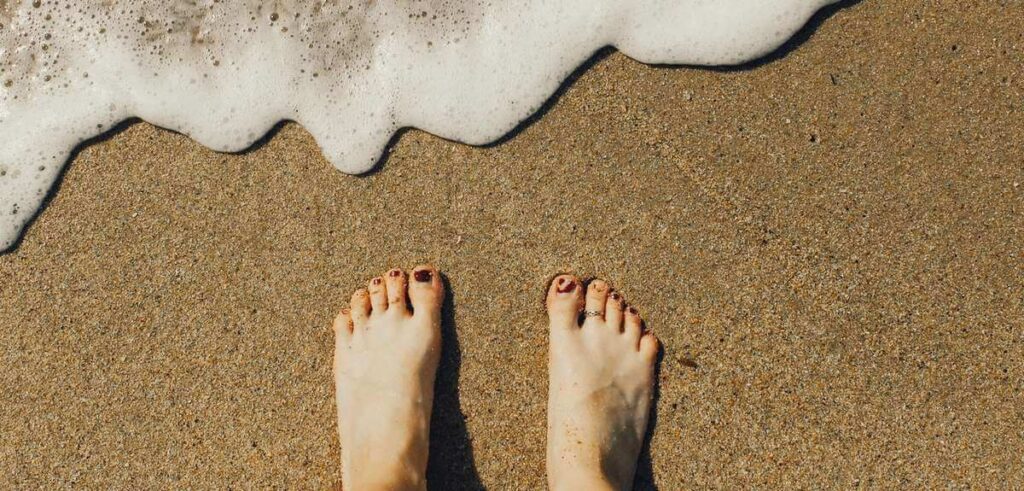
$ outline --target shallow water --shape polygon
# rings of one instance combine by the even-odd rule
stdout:
[[[341,171],[356,174],[370,170],[397,129],[410,126],[469,144],[486,144],[501,137],[538,109],[572,71],[600,48],[612,44],[629,56],[645,63],[720,65],[743,63],[770,52],[795,33],[815,11],[835,0],[632,0],[514,0],[502,2],[443,0],[393,1],[184,0],[92,1],[0,0],[0,185],[0,251],[9,248],[38,209],[76,145],[132,116],[184,133],[216,151],[239,151],[250,146],[280,120],[293,119],[310,131],[329,160]]]

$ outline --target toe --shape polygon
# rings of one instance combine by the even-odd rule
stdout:
[[[579,279],[572,275],[565,274],[554,277],[549,287],[546,302],[547,309],[551,320],[552,328],[559,327],[569,328],[577,326],[577,318],[583,302],[582,285]]]
[[[622,295],[616,291],[611,291],[608,295],[605,312],[605,316],[606,322],[609,327],[618,331],[622,331],[623,321],[623,311],[624,303]]]
[[[627,338],[634,346],[638,346],[642,333],[642,320],[637,309],[631,306],[626,309],[624,316],[625,318],[623,329],[624,334]]]
[[[405,314],[409,314],[407,291],[407,286],[408,280],[404,271],[396,268],[389,271],[386,275],[386,284],[388,307],[389,310]]]
[[[444,293],[442,282],[438,271],[432,265],[421,265],[414,268],[408,292],[414,315],[418,316],[423,315],[434,317],[439,316]]]
[[[596,279],[591,282],[587,289],[585,304],[585,313],[586,319],[585,324],[594,320],[603,321],[606,307],[609,288],[608,284],[604,280]]]
[[[353,327],[350,308],[346,308],[341,310],[339,314],[336,317],[333,324],[333,328],[337,340],[339,341],[347,339],[352,333],[352,329]]]
[[[371,308],[369,292],[365,289],[358,289],[353,295],[350,302],[350,314],[353,330],[363,328],[368,320]]]
[[[368,287],[369,295],[373,313],[382,313],[386,310],[388,305],[386,288],[385,283],[381,277],[376,277],[369,282]]]
[[[647,333],[640,339],[639,349],[640,353],[649,359],[654,360],[657,356],[659,349],[659,342],[653,334]]]

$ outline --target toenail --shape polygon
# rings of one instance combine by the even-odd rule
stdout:
[[[568,293],[573,291],[576,287],[576,283],[566,278],[561,278],[558,282],[556,289],[559,293]]]
[[[400,276],[401,272],[401,271],[396,269],[389,272],[390,276],[396,278]]]
[[[376,285],[380,285],[382,281],[382,279],[378,277],[372,280],[372,284]]]
[[[617,292],[614,292],[610,294],[610,296],[613,300],[617,301],[621,299],[621,295]]]
[[[350,314],[350,309],[346,308],[341,310],[341,313],[346,316]]]
[[[627,309],[629,313],[636,315],[638,315],[638,311],[634,306],[633,308],[632,306]]]
[[[424,282],[422,283],[430,282],[432,278],[432,272],[428,270],[420,270],[414,272],[414,277],[417,282]]]

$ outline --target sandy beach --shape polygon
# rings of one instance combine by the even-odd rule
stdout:
[[[607,279],[638,307],[664,345],[652,435],[637,477],[637,489],[770,488],[1001,488],[1024,477],[1024,143],[1024,5],[1018,2],[864,1],[828,10],[779,53],[749,66],[722,70],[646,66],[611,50],[596,58],[541,115],[498,145],[474,148],[413,130],[402,133],[383,165],[364,177],[334,171],[303,127],[287,123],[244,154],[217,154],[178,134],[136,120],[80,149],[52,199],[13,251],[0,258],[0,480],[17,489],[326,489],[341,479],[331,372],[331,319],[355,288],[390,267],[432,262],[446,274],[450,289],[444,353],[437,388],[429,475],[432,489],[543,489],[547,340],[542,299],[546,280],[559,271]]]

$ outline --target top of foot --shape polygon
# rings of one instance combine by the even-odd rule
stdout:
[[[550,323],[550,376],[548,414],[548,476],[551,489],[627,489],[631,487],[638,457],[646,430],[654,382],[654,366],[659,348],[657,339],[651,334],[643,332],[643,323],[636,308],[627,306],[621,294],[615,291],[604,280],[593,280],[587,287],[575,276],[562,275],[555,278],[549,288],[546,302]]]
[[[400,269],[394,269],[369,281],[367,287],[357,290],[352,296],[349,308],[342,310],[334,322],[335,338],[334,371],[338,412],[338,426],[341,443],[344,489],[424,489],[434,382],[441,346],[440,321],[444,290],[439,274],[432,266],[421,265],[408,274]]]

